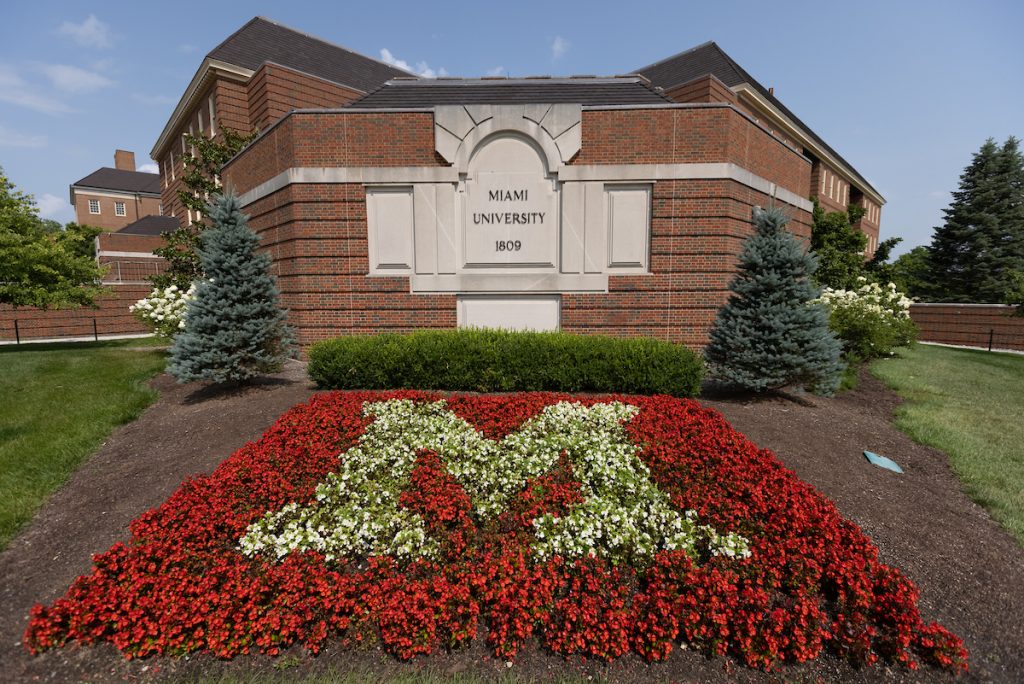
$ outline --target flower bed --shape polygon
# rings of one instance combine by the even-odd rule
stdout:
[[[129,657],[208,650],[224,658],[260,650],[272,654],[297,642],[316,653],[329,638],[355,643],[378,639],[400,659],[467,644],[481,632],[496,655],[511,659],[534,637],[555,653],[613,659],[631,650],[651,660],[663,660],[679,641],[762,668],[816,657],[827,649],[859,665],[883,658],[913,668],[924,662],[952,669],[966,668],[966,654],[958,637],[920,617],[915,587],[896,570],[882,564],[872,543],[826,499],[730,427],[720,415],[691,401],[664,397],[601,397],[582,399],[552,394],[439,397],[419,392],[324,393],[284,414],[260,441],[240,449],[209,476],[188,480],[166,503],[132,522],[132,540],[95,557],[93,574],[79,578],[54,605],[34,607],[24,642],[35,652],[69,642],[110,641]]]

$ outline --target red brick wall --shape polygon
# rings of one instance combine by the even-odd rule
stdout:
[[[135,319],[128,310],[129,306],[150,292],[151,286],[147,284],[113,286],[108,289],[108,293],[97,299],[97,309],[89,308],[58,310],[42,310],[31,308],[16,308],[0,304],[0,340],[11,341],[16,340],[14,320],[18,320],[18,329],[22,341],[49,338],[90,336],[94,334],[93,319],[99,336],[121,334],[149,334],[149,329]]]
[[[362,96],[361,92],[277,65],[264,64],[254,74],[247,85],[248,105],[248,117],[254,127],[265,130],[278,119],[292,109],[313,108],[338,108]]]
[[[719,79],[712,75],[705,75],[688,82],[674,87],[665,91],[665,95],[676,102],[685,103],[704,103],[721,102],[737,104],[737,98],[731,89]]]
[[[273,258],[273,270],[282,293],[282,303],[289,311],[289,321],[296,328],[303,347],[317,340],[344,334],[366,334],[390,331],[410,331],[422,328],[450,328],[456,325],[455,297],[451,295],[412,295],[408,277],[368,277],[368,253],[365,196],[364,186],[358,184],[330,185],[297,184],[285,188],[247,207],[251,227],[259,233],[262,245]]]
[[[1024,351],[1024,317],[1013,315],[1015,307],[999,305],[933,304],[922,303],[911,305],[910,314],[920,330],[920,340],[924,341],[965,346],[988,347],[990,331],[993,339],[993,348]]]
[[[354,111],[339,113],[295,113],[280,123],[224,168],[222,177],[226,186],[244,192],[292,167],[440,166],[446,163],[434,150],[433,116],[430,112],[372,113]]]
[[[97,246],[100,251],[110,251],[149,253],[165,244],[162,236],[137,235],[122,233],[110,233],[97,236]]]
[[[783,144],[731,107],[698,107],[681,109],[592,110],[583,112],[582,148],[572,164],[649,164],[731,162],[749,170],[803,197],[810,182],[810,164],[804,157]]]
[[[717,311],[727,299],[737,260],[745,239],[752,234],[751,211],[755,205],[766,206],[769,197],[733,181],[661,181],[655,184],[652,205],[651,275],[610,276],[609,294],[570,294],[562,297],[562,329],[570,332],[630,336],[646,335],[683,343],[693,347],[704,347]],[[806,240],[810,237],[810,214],[794,210],[790,230]]]

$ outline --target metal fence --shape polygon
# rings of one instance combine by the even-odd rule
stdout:
[[[166,262],[161,259],[117,259],[117,260],[102,261],[101,265],[107,269],[102,281],[105,284],[131,284],[148,282],[149,278],[166,270]]]

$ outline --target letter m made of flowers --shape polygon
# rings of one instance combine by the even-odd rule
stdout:
[[[306,505],[291,503],[253,523],[239,542],[244,554],[282,558],[293,551],[317,550],[329,560],[387,555],[406,560],[434,557],[439,549],[419,515],[398,505],[401,494],[409,485],[418,452],[434,451],[471,499],[474,515],[482,522],[499,515],[530,480],[548,473],[564,454],[580,484],[583,500],[561,518],[547,513],[533,520],[534,533],[533,552],[538,558],[599,556],[613,562],[644,563],[660,550],[685,550],[695,556],[703,548],[715,554],[737,557],[749,556],[748,540],[733,533],[721,535],[708,526],[698,524],[695,511],[679,511],[650,479],[649,472],[622,426],[639,412],[637,407],[618,402],[600,403],[588,407],[564,401],[548,407],[500,441],[490,440],[445,407],[445,402],[417,403],[406,399],[364,404],[363,413],[374,418],[356,445],[340,456],[342,464],[316,487],[314,500]]]

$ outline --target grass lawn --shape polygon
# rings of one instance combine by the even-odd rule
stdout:
[[[151,337],[95,343],[58,343],[0,347],[0,550],[6,546],[20,527],[28,521],[37,509],[103,441],[115,427],[134,419],[157,395],[145,382],[164,368],[164,353],[156,349],[137,349],[162,344]]]
[[[901,352],[899,357],[876,362],[871,368],[872,373],[909,401],[897,411],[897,425],[918,442],[940,449],[949,455],[952,467],[964,483],[969,495],[1024,544],[1024,388],[1024,356],[922,345]]]

